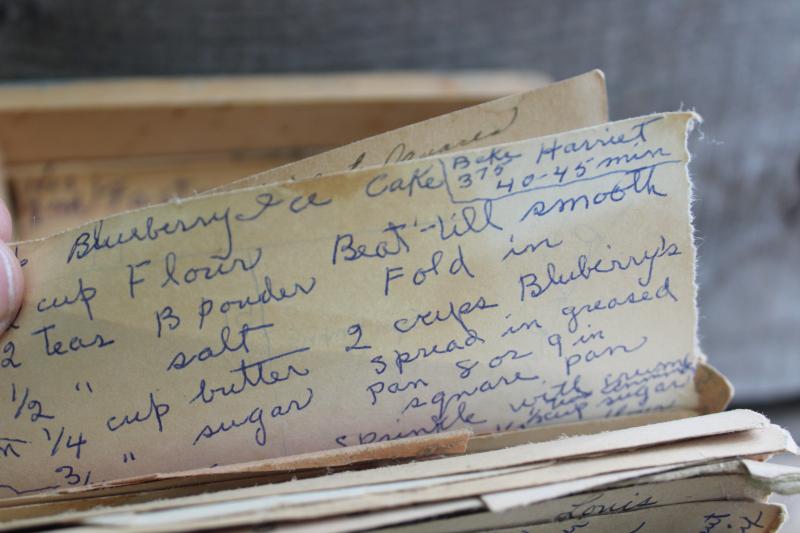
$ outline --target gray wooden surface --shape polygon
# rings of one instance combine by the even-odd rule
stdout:
[[[730,0],[657,2],[634,0],[527,1],[495,0],[381,2],[377,1],[137,0],[110,2],[106,0],[0,0],[0,79],[265,72],[400,69],[534,68],[560,79],[598,66],[606,71],[614,119],[682,106],[695,108],[705,117],[704,138],[693,143],[697,198],[695,207],[700,245],[701,342],[713,362],[734,380],[740,401],[800,396],[800,75],[800,1],[735,2]]]

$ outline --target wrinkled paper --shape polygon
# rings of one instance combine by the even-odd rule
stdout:
[[[302,181],[238,190],[140,210],[99,221],[45,240],[19,244],[18,251],[26,277],[26,304],[0,346],[1,486],[3,496],[156,472],[205,467],[468,428],[477,433],[523,429],[539,425],[696,406],[693,378],[698,359],[695,346],[694,253],[689,215],[686,133],[695,115],[668,112],[556,135]]]

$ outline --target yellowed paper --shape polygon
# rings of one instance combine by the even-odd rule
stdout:
[[[289,523],[278,526],[271,530],[276,533],[292,533],[296,532],[309,533],[341,533],[372,530],[376,528],[383,528],[394,524],[417,521],[480,508],[480,501],[473,499],[433,504],[396,509],[371,513],[320,520],[311,522]]]
[[[651,476],[671,472],[682,472],[685,468],[677,468],[673,465],[662,465],[662,466],[638,468],[621,472],[613,472],[586,477],[582,477],[558,483],[541,486],[521,488],[517,489],[483,494],[481,497],[487,508],[493,512],[501,512],[520,507],[533,505],[575,494],[611,487],[623,487],[633,484],[645,484],[642,480]],[[678,479],[685,479],[681,475]]]
[[[697,501],[720,500],[742,500],[767,497],[765,493],[748,487],[746,479],[742,476],[716,476],[651,485],[640,485],[601,492],[594,492],[556,499],[522,509],[506,516],[508,526],[517,523],[532,524],[577,519],[585,519],[593,516],[624,512]],[[279,505],[270,505],[265,501],[247,501],[208,506],[178,507],[169,511],[133,514],[120,513],[86,520],[87,523],[112,527],[180,526],[187,523],[256,511],[263,512],[271,509],[270,518],[265,514],[264,523],[275,522],[317,520],[369,510],[357,496],[340,491],[327,493],[314,494],[315,498],[302,498]],[[480,520],[471,521],[475,515],[454,520],[450,531],[483,530]],[[402,493],[408,491],[408,487],[396,487],[394,505],[388,505],[384,509],[403,506]],[[486,513],[487,527],[492,513]],[[367,493],[380,493],[379,489]],[[451,479],[448,484],[457,482]]]
[[[352,169],[396,163],[467,148],[472,148],[513,141],[599,124],[608,120],[608,107],[604,73],[598,69],[584,74],[525,93],[496,100],[434,118],[341,147],[212,189],[210,193],[257,185],[275,183],[289,179],[305,179],[310,176],[332,173],[332,169]],[[704,363],[699,363],[694,385],[701,397],[696,410],[703,414],[718,412],[727,406],[732,396],[731,384],[720,374]],[[683,414],[675,410],[676,417]]]
[[[6,496],[116,478],[247,461],[465,428],[478,432],[508,431],[542,424],[694,406],[695,324],[692,239],[688,216],[685,134],[691,113],[668,113],[627,120],[590,129],[378,169],[194,199],[116,217],[18,248],[28,280],[26,302],[15,327],[4,338],[5,362],[0,378],[7,428],[2,486]]]
[[[537,525],[522,525],[500,530],[492,528],[458,530],[468,532],[472,531],[506,533],[538,533],[542,532],[571,533],[582,531],[609,533],[636,533],[643,532],[660,533],[672,531],[709,532],[721,527],[723,531],[743,531],[755,533],[777,531],[785,518],[785,510],[781,506],[744,502],[710,502],[668,506],[653,512],[647,511],[599,516],[588,519]],[[311,529],[306,530],[304,525],[278,527],[275,531],[362,531],[361,525],[373,523],[386,524],[397,523],[405,517],[415,517],[414,507],[407,510],[356,516],[314,523]],[[439,531],[431,527],[440,521],[419,523],[401,531]],[[443,515],[445,510],[433,506],[426,506],[416,514],[439,512]],[[501,522],[505,519],[500,514],[496,519]],[[324,529],[329,522],[333,529]],[[673,518],[672,512],[680,516]],[[393,528],[385,531],[397,531]]]
[[[239,477],[245,477],[249,474],[273,473],[294,473],[306,470],[332,469],[337,467],[379,465],[381,461],[398,461],[450,455],[464,454],[471,433],[467,430],[456,430],[436,434],[391,441],[340,448],[305,454],[286,456],[273,459],[231,464],[193,470],[152,474],[130,478],[117,479],[102,483],[95,483],[88,488],[78,487],[65,489],[61,492],[73,493],[134,485],[138,487],[145,483],[174,480],[177,487],[182,483],[187,485]],[[160,483],[159,488],[163,487],[164,483]]]
[[[692,478],[695,480],[710,479],[724,480],[729,478],[746,479],[748,499],[762,499],[771,491],[755,486],[746,472],[724,473],[711,473],[699,475],[695,472],[698,468],[706,468],[706,465],[667,469],[658,467],[645,468],[639,471],[629,470],[621,473],[617,472],[576,479],[562,483],[502,492],[484,494],[482,498],[488,509],[495,512],[500,512],[518,507],[540,504],[573,494],[590,491],[596,491],[600,488],[613,487],[607,490],[615,490],[635,486],[647,485],[669,487]],[[730,491],[727,498],[723,497],[706,499],[743,499],[733,489],[733,485],[721,483],[720,487]],[[659,476],[672,476],[667,479],[656,481],[650,479]]]
[[[76,523],[84,519],[109,515],[108,523],[118,523],[126,517],[138,516],[142,513],[154,511],[152,522],[183,520],[177,515],[194,513],[191,508],[201,509],[194,517],[202,513],[206,515],[226,514],[245,508],[267,510],[287,507],[323,505],[310,512],[327,517],[327,503],[335,503],[369,494],[392,493],[472,479],[484,478],[498,475],[501,471],[491,470],[424,479],[415,479],[375,484],[360,485],[293,493],[269,495],[257,498],[235,498],[231,492],[215,494],[219,497],[201,501],[184,498],[179,494],[169,493],[159,498],[154,494],[151,500],[160,500],[151,504],[134,499],[129,502],[119,499],[96,501],[96,510],[91,510],[79,501],[66,501],[41,505],[26,505],[0,508],[0,524],[16,521],[13,526],[35,523],[30,521],[20,522],[20,520],[41,517],[35,524]],[[505,468],[501,472],[530,471],[530,466]],[[178,509],[177,513],[161,514],[157,511],[168,509]],[[213,487],[204,484],[205,491],[210,497]],[[205,503],[219,503],[220,507],[210,506],[203,507]],[[118,506],[117,510],[112,509],[109,505]],[[80,514],[72,511],[89,511]]]
[[[767,463],[759,461],[743,460],[742,462],[747,472],[756,484],[771,491],[786,495],[795,494],[800,493],[800,468],[794,466],[772,463]]]
[[[678,419],[697,416],[697,412],[691,409],[672,409],[642,414],[577,422],[541,426],[530,429],[488,434],[476,436],[469,440],[467,451],[471,453],[486,451],[524,444],[549,441],[572,436],[596,434],[615,430],[638,427]]]
[[[87,520],[132,524],[137,516],[144,515],[143,521],[150,523],[154,520],[190,528],[184,512],[171,513],[171,509],[202,505],[204,516],[215,516],[215,527],[245,526],[294,516],[292,509],[282,509],[280,504],[293,501],[306,503],[320,497],[320,492],[345,488],[358,494],[358,499],[321,505],[329,513],[356,512],[411,505],[483,495],[485,501],[490,493],[535,487],[553,487],[576,479],[606,476],[603,482],[607,484],[651,474],[660,467],[684,468],[688,464],[698,464],[744,456],[796,451],[796,447],[786,432],[774,425],[762,429],[691,440],[622,453],[563,461],[553,464],[537,464],[520,469],[542,445],[532,445],[468,456],[375,469],[363,472],[345,472],[315,479],[142,504],[12,522],[0,527],[10,529],[79,522]],[[383,491],[382,484],[402,484],[403,480],[412,482],[417,488],[396,493]],[[706,420],[688,420],[683,422],[701,423]],[[329,500],[327,493],[321,501]]]
[[[723,411],[729,406],[734,394],[733,386],[729,380],[711,365],[706,362],[704,354],[702,357],[703,361],[698,364],[695,376],[695,388],[700,396],[697,409],[700,414],[708,414]]]
[[[548,425],[528,429],[481,435],[470,439],[467,452],[484,451],[522,444],[545,441],[567,436],[594,434],[607,431],[640,426],[704,414],[709,414],[723,411],[731,401],[733,394],[732,386],[726,378],[711,366],[701,361],[696,365],[695,380],[695,389],[699,397],[696,405],[691,408],[674,408],[662,411],[655,411],[618,417]]]
[[[186,197],[262,170],[285,164],[296,159],[302,151],[295,150],[282,152],[183,156],[92,161],[51,162],[39,164],[15,165],[8,169],[8,185],[12,193],[16,235],[20,241],[45,237],[105,216],[151,205],[167,202],[177,197]]]
[[[604,74],[598,69],[587,73],[531,91],[499,99],[430,119],[340,147],[281,167],[238,180],[216,190],[229,190],[284,181],[290,179],[303,179],[317,175],[410,161],[452,152],[517,141],[601,124],[608,121],[608,108]]]
[[[600,124],[608,120],[604,78],[599,70],[517,95],[485,103],[359,141],[307,159],[301,158],[321,151],[324,147],[299,145],[288,149],[264,151],[248,151],[225,154],[202,154],[106,160],[69,161],[13,165],[8,170],[8,180],[13,193],[17,236],[21,240],[41,238],[80,224],[116,213],[168,201],[176,197],[185,197],[217,187],[229,189],[281,181],[294,177],[304,178],[320,174],[419,158],[427,154],[436,154],[518,140]],[[262,172],[280,166],[279,170]],[[241,178],[261,172],[250,178]]]
[[[601,515],[608,515],[692,502],[732,500],[765,502],[769,492],[752,487],[747,478],[741,475],[721,475],[679,480],[653,484],[637,484],[626,487],[585,492],[511,510],[481,513],[439,520],[425,524],[427,533],[455,533],[486,530],[491,528],[510,527],[519,524],[527,525],[559,521],[587,519]],[[407,525],[388,530],[383,533],[397,533],[413,531],[416,525]]]
[[[531,486],[562,482],[574,476],[592,476],[617,470],[622,476],[630,466],[678,464],[693,455],[695,461],[719,458],[721,454],[743,454],[745,449],[755,450],[760,446],[775,447],[776,443],[766,443],[769,438],[756,445],[761,437],[754,435],[746,438],[733,439],[729,437],[706,439],[701,443],[690,442],[665,446],[660,450],[646,450],[630,453],[625,456],[613,456],[571,461],[526,472],[511,472],[483,478],[471,478],[449,483],[444,480],[435,486],[425,486],[415,491],[404,491],[396,493],[381,493],[374,490],[355,499],[318,503],[321,512],[331,515],[370,512],[381,509],[459,499],[516,487]],[[216,528],[251,525],[262,523],[302,519],[295,508],[275,507],[272,498],[255,498],[248,501],[222,502],[194,508],[182,507],[174,501],[171,509],[130,513],[123,508],[95,518],[87,517],[86,522],[105,526],[138,525],[146,526],[158,524],[162,527],[182,527],[188,529],[207,523]],[[301,510],[311,517],[316,506],[306,503]],[[297,494],[302,499],[305,494]]]
[[[738,434],[734,436],[707,438],[700,441],[667,445],[659,449],[630,452],[623,456],[613,456],[570,461],[538,469],[533,472],[515,472],[479,479],[425,488],[400,495],[384,494],[375,494],[363,496],[349,508],[348,512],[353,512],[356,506],[365,510],[379,509],[387,506],[408,505],[459,498],[518,488],[558,483],[578,477],[590,477],[616,471],[625,480],[625,470],[673,464],[680,465],[686,462],[699,462],[750,453],[744,449],[754,450],[761,446],[775,449],[783,446],[777,442],[767,443],[770,437],[757,444],[764,436]],[[291,514],[290,510],[274,510],[262,512],[252,511],[233,517],[224,524],[253,524],[267,519],[278,520],[285,514]]]
[[[364,471],[345,472],[317,479],[308,479],[269,487],[229,491],[212,499],[246,497],[320,490],[374,483],[387,483],[507,468],[534,464],[538,467],[548,466],[555,461],[591,455],[648,447],[718,435],[732,434],[753,429],[769,429],[767,440],[757,438],[747,455],[787,449],[794,451],[794,445],[780,430],[770,426],[766,418],[752,411],[737,410],[728,412],[605,433],[601,440],[592,435],[570,437],[549,442],[537,443],[429,462],[417,462],[404,465],[390,466]],[[102,485],[95,484],[83,489],[79,488],[63,489],[55,493],[50,492],[0,500],[0,508],[74,499],[96,495],[121,494],[123,490],[140,491],[147,487],[132,485],[122,485],[106,491]],[[208,478],[200,477],[200,481],[209,481]],[[208,501],[201,498],[192,502]],[[636,476],[645,475],[637,471]],[[617,479],[604,481],[609,483]]]
[[[760,503],[719,501],[681,504],[631,512],[536,525],[520,524],[511,528],[485,530],[497,533],[519,533],[526,531],[533,533],[558,533],[583,531],[594,532],[659,533],[669,531],[705,532],[722,531],[757,533],[766,533],[777,531],[784,519],[785,511],[782,506]]]

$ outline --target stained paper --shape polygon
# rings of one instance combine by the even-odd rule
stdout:
[[[199,468],[437,433],[462,428],[485,434],[542,425],[698,406],[693,377],[698,364],[686,135],[695,115],[668,112],[555,135],[318,178],[226,192],[111,217],[59,235],[17,246],[28,286],[22,313],[1,344],[0,408],[3,424],[0,484],[4,496],[145,474]]]

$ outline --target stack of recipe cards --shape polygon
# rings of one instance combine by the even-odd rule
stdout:
[[[603,75],[597,71],[540,89],[470,108],[345,146],[199,195],[99,220],[54,236],[15,245],[26,279],[25,303],[15,323],[0,341],[0,529],[35,528],[133,529],[151,531],[265,527],[282,530],[355,531],[389,527],[393,531],[775,531],[785,518],[782,507],[765,503],[771,491],[791,492],[797,488],[797,471],[763,463],[770,455],[797,450],[790,436],[755,412],[723,411],[731,397],[730,384],[707,363],[696,342],[697,311],[686,138],[698,116],[687,112],[663,113],[608,123]]]

